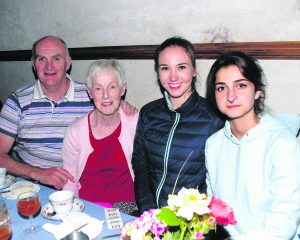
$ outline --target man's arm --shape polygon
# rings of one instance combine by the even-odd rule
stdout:
[[[40,181],[41,183],[54,186],[57,189],[61,189],[68,180],[75,181],[72,175],[65,170],[59,167],[56,167],[44,169],[28,165],[17,161],[12,158],[8,154],[13,145],[15,140],[11,137],[0,132],[0,167],[6,167],[7,171],[15,175]]]

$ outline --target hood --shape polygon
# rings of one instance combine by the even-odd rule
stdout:
[[[294,131],[285,124],[278,118],[270,115],[269,114],[265,114],[261,116],[260,115],[260,120],[259,124],[254,127],[244,134],[244,136],[240,139],[237,138],[232,134],[229,121],[226,121],[224,129],[224,133],[226,137],[232,141],[234,143],[238,145],[245,141],[252,141],[258,138],[262,135],[269,133],[276,130],[276,131],[280,131],[292,133],[296,132]],[[297,134],[293,134],[294,136]]]
[[[295,115],[283,114],[278,114],[274,115],[271,115],[285,125],[291,132],[294,136],[297,136],[299,134],[300,126],[300,117]]]

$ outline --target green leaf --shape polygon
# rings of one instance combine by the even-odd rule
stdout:
[[[162,240],[179,240],[180,238],[180,231],[175,231],[177,232],[167,232],[163,235]]]
[[[156,216],[160,221],[162,221],[169,226],[173,227],[174,226],[179,226],[182,221],[180,218],[178,218],[174,212],[168,208],[162,208],[160,213]]]

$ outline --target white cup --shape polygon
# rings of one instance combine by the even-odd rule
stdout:
[[[3,185],[5,183],[6,179],[6,172],[7,172],[6,168],[0,168],[0,185]]]
[[[74,194],[72,191],[66,190],[62,190],[60,191],[56,191],[49,195],[49,200],[52,207],[56,214],[66,214],[70,212],[72,210],[74,198]]]

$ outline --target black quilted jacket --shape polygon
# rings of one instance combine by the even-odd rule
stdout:
[[[137,203],[140,213],[151,208],[158,208],[167,205],[168,195],[172,193],[177,178],[175,194],[183,187],[190,188],[198,188],[201,192],[205,192],[206,188],[205,180],[206,175],[204,151],[206,139],[212,134],[221,128],[224,124],[213,112],[207,104],[206,100],[194,91],[190,98],[179,108],[173,111],[171,104],[168,104],[168,97],[156,100],[145,105],[140,112],[134,144],[132,163],[135,176],[134,184]],[[181,167],[182,170],[179,176]],[[189,159],[184,163],[187,158]]]

